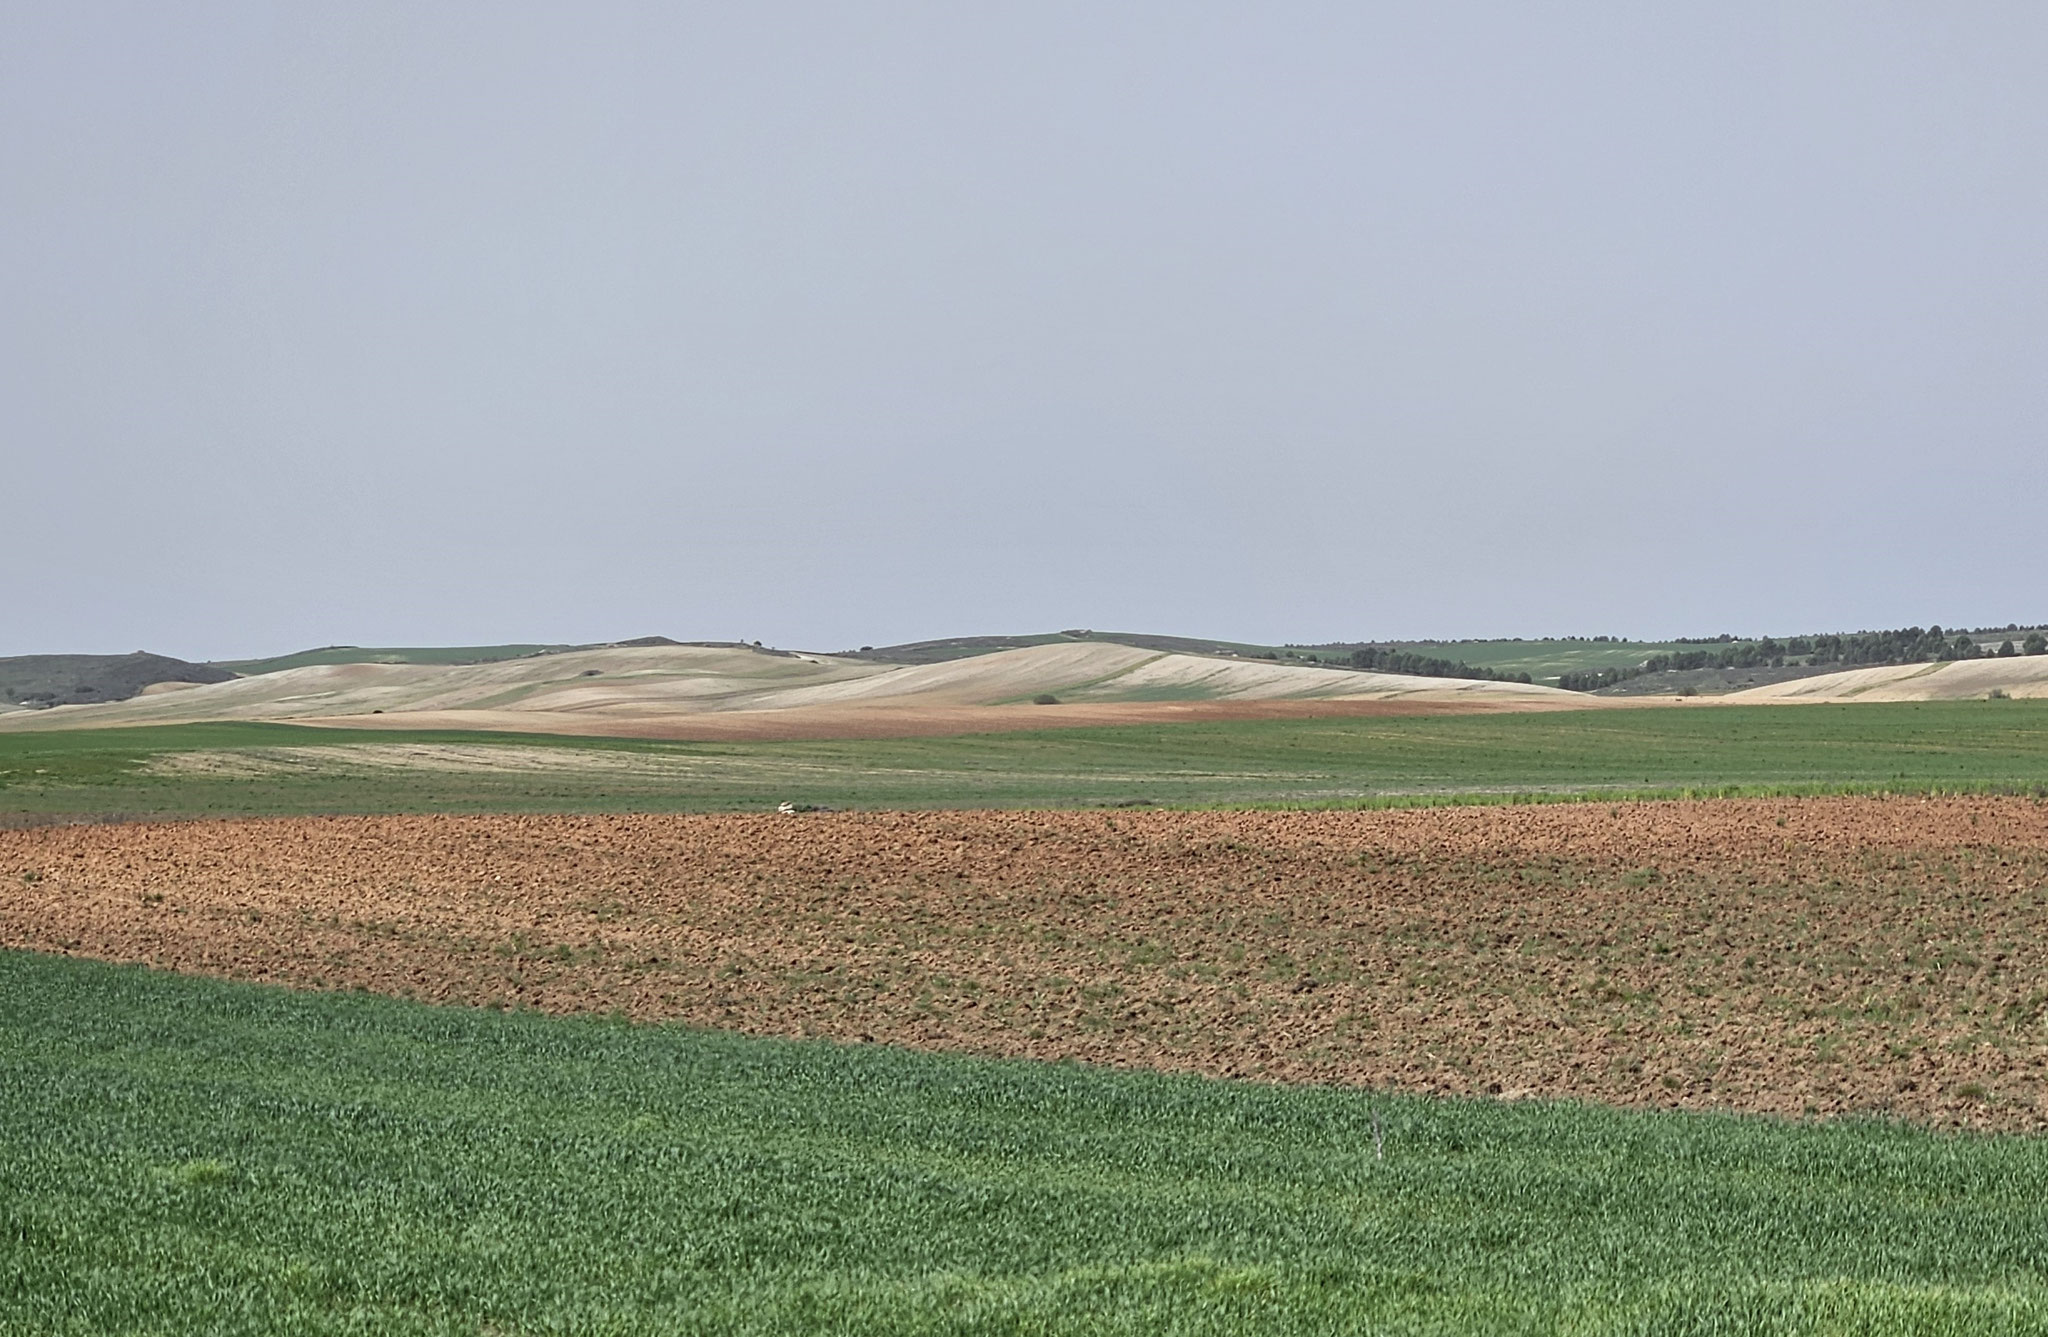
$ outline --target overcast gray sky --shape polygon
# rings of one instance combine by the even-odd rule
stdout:
[[[1085,626],[1273,640],[1608,633],[1650,636],[2048,620],[2048,5],[2016,4],[656,4],[57,4],[0,2],[0,653],[150,649],[197,658],[250,655],[314,645],[582,641],[652,633],[830,649],[952,634]]]

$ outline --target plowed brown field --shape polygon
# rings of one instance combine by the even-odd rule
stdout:
[[[2048,810],[2029,799],[1892,798],[1504,807],[1361,813],[1014,812],[701,817],[361,818],[54,828],[0,833],[0,944],[300,985],[562,1011],[604,1010],[752,1031],[1293,1080],[1389,1084],[1417,1090],[1577,1096],[1622,1104],[1831,1114],[1865,1110],[1992,1129],[2048,1126]]]

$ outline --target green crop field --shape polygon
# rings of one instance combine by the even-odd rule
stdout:
[[[1066,806],[1147,801],[1175,805],[1401,803],[1672,793],[2035,790],[2048,786],[2048,702],[1999,701],[1758,707],[1686,707],[1479,716],[1196,723],[899,740],[689,744],[456,733],[349,732],[270,724],[227,724],[0,735],[0,822],[102,816],[153,817],[407,811],[694,811],[755,808],[786,801],[838,807]]]
[[[303,994],[0,950],[0,1333],[1283,1332],[2048,1332],[2048,1141],[1960,1135],[1863,1120],[1824,1124],[1240,1084],[408,1004],[359,995]],[[232,724],[0,735],[0,821],[322,812],[716,810],[790,802],[867,807],[1464,802],[1616,793],[2048,790],[2048,702],[1981,701],[1181,724],[911,740],[695,744]]]
[[[0,959],[0,1332],[266,1333],[1186,1333],[1273,1332],[2010,1333],[2048,1328],[2048,1141],[1937,1134],[1884,1123],[1804,1125],[1726,1116],[1624,1113],[1571,1104],[1460,1101],[999,1062],[425,1006],[358,995],[307,995],[14,952]]]

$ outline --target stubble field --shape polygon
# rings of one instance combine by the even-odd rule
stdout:
[[[2033,799],[1892,797],[1605,804],[1361,812],[936,812],[778,816],[390,817],[41,828],[0,833],[0,944],[287,984],[557,1012],[608,1012],[753,1032],[1256,1078],[1800,1115],[1865,1112],[1978,1129],[2033,1130],[2048,1117],[2048,807]]]

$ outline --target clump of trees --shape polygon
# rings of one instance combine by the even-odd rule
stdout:
[[[1351,666],[1358,670],[1431,677],[1526,683],[1533,681],[1528,673],[1507,673],[1489,668],[1387,648],[1367,646],[1352,650],[1349,658]]]
[[[1641,676],[1648,671],[1639,666],[1634,668],[1611,667],[1593,670],[1568,671],[1561,674],[1557,683],[1562,689],[1570,691],[1590,692]]]
[[[1725,636],[1707,640],[1680,640],[1680,644],[1718,646],[1714,649],[1682,650],[1651,655],[1636,667],[1615,667],[1563,673],[1558,684],[1566,690],[1594,691],[1649,674],[1688,670],[1776,668],[1788,664],[1851,667],[2048,654],[2048,639],[2039,630],[2028,635],[2017,649],[2009,638],[1994,651],[1988,651],[1968,633],[1950,634],[1937,625],[1890,630],[1794,637],[1782,641],[1769,637],[1753,641],[1737,641]]]

